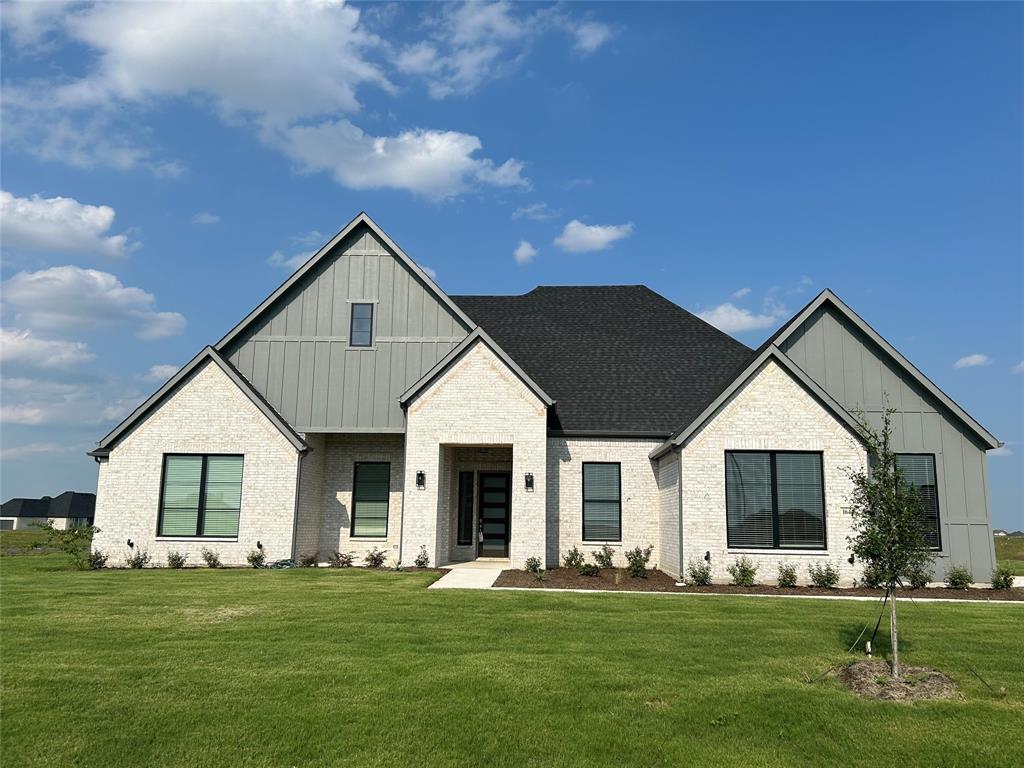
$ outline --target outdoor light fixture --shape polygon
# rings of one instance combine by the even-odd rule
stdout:
[[[706,553],[704,557],[704,560],[709,563],[711,562],[711,555],[710,551],[706,551]]]
[[[853,566],[855,563],[855,557],[852,553],[848,559],[848,563]]]
[[[416,476],[416,485],[417,489],[421,490],[425,489],[426,477],[424,471],[417,471]]]
[[[129,548],[134,548],[134,542],[129,538],[126,543]]]
[[[262,550],[263,548],[262,542],[258,540],[256,543],[256,546],[258,550]]]
[[[527,491],[534,491],[534,477],[532,473],[525,473],[525,487]]]

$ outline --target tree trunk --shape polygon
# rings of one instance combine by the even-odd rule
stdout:
[[[897,611],[896,602],[896,590],[894,586],[891,591],[890,600],[891,609],[890,620],[891,649],[892,653],[892,676],[896,679],[900,678],[899,654],[898,645]]]

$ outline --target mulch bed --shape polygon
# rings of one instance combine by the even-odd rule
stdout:
[[[596,577],[581,576],[575,569],[557,568],[545,572],[543,580],[539,580],[531,573],[521,570],[506,570],[501,573],[493,586],[500,587],[522,587],[531,588],[696,593],[750,595],[754,594],[812,596],[864,596],[882,598],[884,590],[865,588],[837,588],[831,589],[812,587],[781,588],[769,585],[758,585],[748,588],[730,585],[690,586],[677,587],[675,579],[658,570],[649,570],[647,578],[633,578],[623,569],[605,569]],[[923,588],[914,590],[902,590],[899,595],[900,599],[915,598],[934,598],[981,601],[1024,601],[1024,589],[1000,590],[982,589],[955,590],[943,588]]]
[[[874,700],[903,701],[946,699],[955,697],[958,693],[955,684],[945,675],[930,667],[905,667],[901,669],[901,678],[897,680],[891,677],[889,663],[881,660],[867,660],[853,663],[841,669],[837,674],[838,680],[860,697]]]

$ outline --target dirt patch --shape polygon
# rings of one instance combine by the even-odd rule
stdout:
[[[534,575],[522,570],[507,570],[502,572],[494,586],[557,589],[602,590],[757,595],[826,596],[863,596],[881,599],[884,594],[883,590],[862,587],[829,589],[810,586],[785,588],[769,585],[756,585],[750,588],[728,585],[693,586],[689,585],[677,586],[674,578],[658,570],[649,570],[647,578],[632,578],[625,569],[605,569],[596,577],[581,576],[575,569],[557,568],[545,572],[543,580],[538,580]],[[913,590],[902,590],[899,594],[900,599],[931,598],[983,601],[1024,601],[1024,589],[999,590],[985,589],[956,590],[941,588],[925,588]]]
[[[897,680],[891,676],[889,664],[881,660],[867,660],[853,663],[837,672],[837,678],[852,691],[862,698],[891,701],[907,701],[949,699],[957,696],[957,689],[952,680],[942,673],[930,667],[903,667],[901,678]]]

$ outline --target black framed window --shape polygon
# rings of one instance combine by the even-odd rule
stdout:
[[[390,486],[390,464],[386,462],[355,462],[354,474],[351,537],[366,537],[383,538],[387,536]]]
[[[368,347],[372,345],[373,314],[373,303],[353,303],[351,310],[351,318],[349,344],[354,347]]]
[[[243,455],[228,455],[165,454],[163,469],[158,535],[221,538],[234,538],[238,535],[243,467]]]
[[[941,539],[939,515],[936,463],[934,454],[896,454],[896,465],[905,481],[917,489],[921,501],[923,516],[922,524],[924,536],[930,548],[937,550],[941,549]]]
[[[815,452],[772,452],[732,451],[725,454],[727,533],[728,547],[733,548],[797,549],[826,549],[826,542],[822,454]]]
[[[619,463],[593,462],[584,462],[583,467],[583,523],[582,537],[584,541],[621,541],[621,469]]]
[[[457,542],[459,546],[471,545],[473,541],[473,513],[474,473],[470,471],[463,471],[459,473],[458,486],[458,509],[457,532]]]

